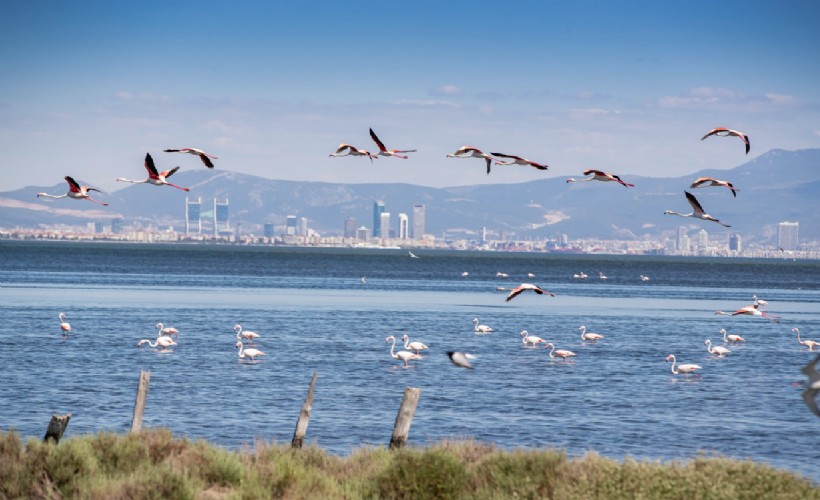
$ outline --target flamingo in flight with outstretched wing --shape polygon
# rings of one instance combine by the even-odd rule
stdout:
[[[357,148],[345,143],[340,144],[335,152],[329,155],[329,157],[357,156],[365,156],[371,159],[371,164],[373,160],[378,158],[366,150]]]
[[[91,198],[88,193],[90,191],[102,192],[100,190],[87,186],[81,186],[70,176],[65,176],[64,178],[69,186],[69,191],[62,195],[57,196],[48,194],[43,192],[37,193],[37,197],[44,197],[57,199],[66,197],[79,200],[84,199],[101,205],[108,206],[108,204]]]
[[[148,178],[144,180],[131,180],[120,177],[116,179],[116,181],[132,183],[146,183],[158,186],[166,185],[188,192],[189,188],[183,187],[167,182],[167,177],[169,177],[179,170],[179,165],[169,170],[159,172],[156,168],[153,160],[150,154],[147,152],[145,159],[145,167],[148,172]]]
[[[510,290],[510,292],[505,300],[508,302],[517,296],[525,291],[530,290],[534,292],[539,295],[543,294],[547,294],[553,297],[556,295],[551,292],[542,289],[538,286],[534,284],[528,283],[523,283],[518,286]]]
[[[570,178],[566,180],[567,183],[574,182],[596,181],[609,182],[616,182],[626,187],[634,187],[634,184],[624,182],[619,176],[598,170],[588,169],[583,171],[582,174],[590,177],[580,179]]]
[[[690,186],[690,188],[717,187],[726,187],[731,190],[734,197],[736,197],[736,191],[739,191],[729,182],[724,180],[720,180],[709,177],[700,177],[693,182]]]
[[[218,157],[209,154],[200,149],[194,148],[181,148],[179,149],[166,149],[162,151],[167,152],[173,152],[186,153],[198,156],[207,168],[213,169],[214,166],[210,159],[218,159]]]
[[[491,171],[491,165],[495,158],[472,146],[463,146],[454,152],[454,153],[446,155],[447,157],[458,158],[482,158],[486,161],[487,174],[489,175]]]
[[[705,212],[696,198],[691,193],[684,191],[686,197],[693,209],[693,212],[688,214],[683,214],[669,210],[665,210],[664,214],[677,215],[683,217],[690,217],[715,222],[725,227],[731,227],[731,226],[723,223]]]
[[[379,152],[375,154],[378,156],[392,156],[404,159],[408,159],[408,156],[401,154],[404,153],[408,153],[418,151],[416,149],[410,150],[388,150],[380,139],[377,137],[372,128],[369,129],[370,136],[377,145],[379,149]]]
[[[713,129],[703,136],[701,140],[705,140],[707,138],[711,136],[715,136],[726,137],[733,136],[738,137],[744,142],[745,146],[745,151],[747,155],[750,150],[750,143],[748,135],[742,132],[735,130],[723,127],[718,127]]]
[[[512,161],[502,161],[496,160],[496,165],[506,165],[515,164],[519,165],[530,166],[540,170],[546,170],[549,168],[548,165],[540,163],[518,156],[492,152],[491,155],[497,157],[504,158],[508,158]]]

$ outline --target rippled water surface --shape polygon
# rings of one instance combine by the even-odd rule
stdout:
[[[405,386],[421,387],[421,397],[410,433],[411,444],[424,444],[447,438],[472,438],[505,447],[562,447],[575,456],[593,450],[613,458],[633,457],[667,460],[693,457],[701,453],[753,459],[791,470],[820,483],[820,421],[803,404],[800,368],[816,356],[798,343],[790,328],[799,327],[803,337],[820,340],[820,263],[815,261],[702,259],[441,252],[418,251],[419,259],[410,259],[406,251],[201,246],[0,242],[0,368],[0,428],[41,438],[52,413],[72,412],[68,435],[105,431],[126,432],[130,427],[139,370],[152,372],[144,425],[169,427],[177,435],[205,439],[233,449],[259,438],[289,443],[313,372],[319,375],[307,441],[341,455],[363,445],[386,445]],[[405,334],[431,348],[407,369],[391,357],[385,336]],[[239,363],[233,324],[261,334],[257,347],[267,353],[262,363]],[[155,337],[154,324],[160,321],[180,329],[179,344],[171,354],[136,346],[138,339]],[[733,310],[750,303],[753,293],[769,301],[768,311],[783,317],[781,324],[758,318],[715,316],[716,309]],[[524,348],[518,333],[524,329],[577,354],[573,363],[551,362],[546,348]],[[721,327],[748,339],[725,358],[709,356],[703,343],[708,337],[719,346]],[[525,293],[508,303],[496,288],[512,286],[532,281],[557,294],[556,298]],[[674,352],[680,361],[702,365],[701,377],[674,376],[664,358]],[[477,355],[473,371],[451,366],[444,352],[461,349]],[[582,345],[577,328],[582,324],[606,337],[596,345]],[[74,330],[67,340],[60,335],[58,313],[64,311]],[[474,335],[471,320],[475,317],[496,330],[488,335]],[[584,281],[571,278],[580,271],[590,276]]]

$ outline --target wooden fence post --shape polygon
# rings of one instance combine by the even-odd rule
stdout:
[[[307,395],[306,399],[301,410],[292,441],[292,448],[301,448],[303,444],[307,429],[312,408],[314,390],[317,377],[317,373],[314,371]]]
[[[67,427],[72,413],[68,413],[64,415],[52,415],[50,422],[43,440],[46,442],[52,439],[55,443],[58,443]]]
[[[398,413],[396,419],[389,447],[391,450],[403,447],[406,442],[412,420],[419,400],[421,389],[417,388],[407,387],[405,390],[402,402]]]
[[[131,430],[132,433],[140,432],[142,430],[143,416],[148,390],[150,378],[150,371],[141,371],[140,376],[132,423]]]

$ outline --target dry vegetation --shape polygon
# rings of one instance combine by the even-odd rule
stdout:
[[[618,462],[590,454],[575,460],[556,450],[503,451],[489,445],[472,442],[448,442],[422,449],[410,447],[393,453],[381,448],[360,449],[347,457],[337,457],[314,447],[296,451],[287,446],[258,444],[255,449],[235,453],[206,443],[175,438],[166,430],[154,430],[136,434],[118,435],[107,433],[68,439],[56,445],[31,439],[25,444],[15,432],[0,433],[0,498],[74,498],[109,499],[166,498],[182,499],[253,498],[442,498],[496,499],[501,498],[666,499],[731,498],[820,499],[820,489],[804,478],[757,463],[717,458],[699,458],[686,463]]]

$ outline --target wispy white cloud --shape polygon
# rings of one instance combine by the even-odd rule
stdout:
[[[663,96],[657,99],[656,103],[660,108],[681,109],[689,109],[709,107],[719,107],[732,108],[743,106],[750,110],[757,110],[765,107],[780,106],[778,107],[798,105],[799,101],[794,96],[774,93],[756,94],[750,94],[729,89],[703,86],[691,89],[681,94],[672,96]]]
[[[429,95],[434,96],[457,96],[463,94],[463,89],[459,86],[452,84],[447,84],[434,88],[429,91]]]

